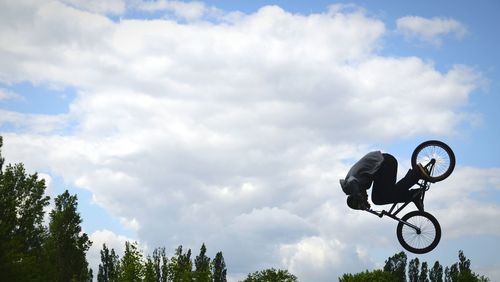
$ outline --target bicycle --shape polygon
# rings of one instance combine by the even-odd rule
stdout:
[[[439,243],[441,236],[441,228],[437,219],[431,214],[425,211],[423,206],[419,208],[417,205],[418,210],[410,212],[400,218],[397,215],[413,201],[406,201],[401,207],[397,207],[400,203],[394,203],[388,211],[375,211],[370,208],[365,211],[376,215],[381,218],[385,215],[399,222],[398,223],[396,230],[398,240],[405,249],[413,253],[422,254],[432,251]],[[445,179],[453,172],[456,162],[454,153],[448,145],[443,142],[436,140],[430,140],[422,143],[416,147],[412,154],[411,163],[413,169],[417,169],[417,165],[420,164],[426,169],[430,176],[428,180],[421,180],[416,184],[420,187],[413,190],[420,190],[420,196],[423,204],[426,191],[430,189],[431,183],[439,182]]]

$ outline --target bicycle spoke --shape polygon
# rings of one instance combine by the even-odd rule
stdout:
[[[408,222],[420,228],[421,233],[419,235],[415,229],[408,226],[403,227],[402,234],[406,242],[412,247],[416,249],[422,249],[428,247],[432,243],[436,236],[436,231],[431,221],[424,217],[420,216],[415,216]]]

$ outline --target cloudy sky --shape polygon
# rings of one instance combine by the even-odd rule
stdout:
[[[444,266],[454,263],[461,248],[471,260],[475,271],[500,281],[500,224],[500,151],[496,144],[500,120],[498,32],[500,4],[496,1],[353,1],[208,1],[202,2],[122,0],[99,1],[69,0],[0,0],[0,133],[4,138],[4,155],[9,163],[23,162],[30,172],[37,172],[48,181],[47,193],[53,197],[66,189],[78,195],[84,228],[95,243],[88,256],[97,273],[98,251],[104,242],[121,252],[124,240],[137,240],[146,254],[156,247],[165,246],[170,257],[178,245],[193,249],[195,255],[204,241],[212,258],[217,251],[223,251],[232,282],[261,268],[287,268],[302,281],[333,281],[344,273],[380,267],[386,258],[402,250],[395,236],[396,222],[348,209],[337,181],[360,156],[375,148],[396,155],[401,176],[409,167],[409,159],[415,146],[426,139],[440,139],[451,145],[457,156],[457,167],[450,178],[433,186],[426,200],[426,209],[437,217],[443,228],[442,242],[432,253],[418,257],[431,263],[438,259]]]

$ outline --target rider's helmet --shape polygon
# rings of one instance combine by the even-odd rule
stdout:
[[[359,209],[359,197],[355,197],[354,195],[349,195],[347,198],[347,205],[352,209]]]
[[[356,194],[354,195],[349,195],[347,198],[347,204],[351,209],[364,210],[370,208],[370,206],[366,198],[365,198],[360,194]]]

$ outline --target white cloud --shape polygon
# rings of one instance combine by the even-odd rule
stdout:
[[[397,20],[397,30],[406,36],[412,38],[416,38],[435,45],[440,45],[442,41],[442,37],[449,34],[459,39],[460,39],[467,34],[467,30],[465,26],[457,20],[446,18],[435,17],[430,19],[417,16],[405,16]]]
[[[78,94],[65,115],[48,117],[3,111],[0,121],[24,124],[27,131],[4,134],[5,158],[56,173],[68,183],[92,192],[94,201],[133,230],[144,245],[173,249],[181,244],[196,250],[204,241],[211,250],[224,252],[229,271],[237,276],[275,265],[288,266],[301,275],[301,280],[329,281],[353,265],[369,268],[374,262],[367,253],[366,233],[374,232],[380,235],[371,241],[384,248],[398,248],[391,223],[347,210],[344,196],[338,186],[338,179],[344,176],[350,162],[370,149],[368,144],[389,142],[415,136],[454,134],[470,114],[463,111],[480,77],[473,69],[457,65],[445,72],[436,71],[432,63],[418,58],[388,58],[376,54],[385,31],[384,24],[356,9],[348,11],[335,7],[324,13],[307,15],[291,14],[276,6],[265,7],[252,14],[222,14],[221,21],[180,23],[173,20],[121,20],[115,23],[100,14],[55,2],[18,5],[1,1],[0,7],[0,80],[9,83],[27,81],[75,87]],[[92,235],[99,249],[105,237],[114,242],[126,240],[108,231],[99,231]],[[299,266],[310,258],[320,258],[323,263],[316,274]],[[151,9],[176,9],[173,2],[159,1]],[[203,4],[195,10],[186,17],[196,18],[205,13]],[[11,17],[12,11],[23,16]]]
[[[62,2],[75,7],[79,9],[95,13],[103,14],[120,15],[125,12],[126,5],[125,1],[121,0],[108,0],[104,1],[98,0],[62,0]]]
[[[182,1],[162,0],[156,1],[141,1],[136,3],[136,8],[140,10],[151,12],[160,11],[164,11],[173,13],[177,18],[188,20],[197,20],[202,19],[205,15],[216,12],[218,11],[214,8],[210,9],[202,2],[196,1],[186,2]]]
[[[466,167],[462,167],[454,171],[452,175],[442,183],[434,184],[429,192],[427,202],[431,210],[435,210],[436,216],[445,230],[446,228],[446,236],[450,238],[455,238],[470,235],[489,235],[500,236],[500,229],[497,223],[500,215],[500,206],[496,200],[500,192],[500,169],[496,168],[484,169]]]
[[[98,267],[101,262],[100,252],[103,248],[103,244],[106,244],[106,246],[109,250],[114,249],[116,254],[121,258],[123,256],[125,248],[125,242],[136,242],[132,239],[121,235],[118,235],[113,232],[109,230],[98,230],[89,235],[89,238],[92,243],[91,247],[87,253],[87,258],[89,265],[93,270],[94,277],[97,277]]]
[[[22,99],[22,96],[14,92],[9,90],[9,89],[0,88],[0,101],[10,99]]]

